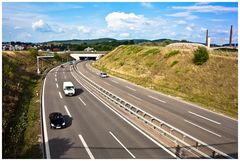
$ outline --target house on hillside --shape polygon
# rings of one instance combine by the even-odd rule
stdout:
[[[91,52],[97,51],[93,49],[95,48],[93,48],[88,47],[84,49],[84,51]]]

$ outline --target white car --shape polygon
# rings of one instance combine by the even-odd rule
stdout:
[[[63,82],[63,90],[65,95],[71,96],[75,95],[75,90],[74,86],[72,82]]]
[[[107,73],[101,72],[100,75],[101,78],[107,78],[108,77]]]

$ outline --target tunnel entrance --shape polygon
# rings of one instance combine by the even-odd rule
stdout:
[[[79,60],[96,60],[96,57],[79,57]]]

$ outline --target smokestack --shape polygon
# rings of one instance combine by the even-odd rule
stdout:
[[[208,30],[206,30],[206,46],[208,46]]]
[[[230,33],[229,46],[232,47],[232,26],[231,24]]]

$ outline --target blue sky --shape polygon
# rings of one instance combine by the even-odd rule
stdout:
[[[205,42],[205,37],[206,29],[208,29],[211,42],[221,44],[229,42],[229,35],[230,25],[233,25],[233,42],[238,42],[238,4],[235,2],[214,2],[210,3],[174,2],[147,2],[143,3],[139,2],[73,2],[54,2],[50,3],[44,2],[2,2],[3,12],[2,16],[3,34],[3,41],[45,42],[46,41],[57,40],[80,39],[110,38],[121,39],[148,39],[152,40],[156,39],[167,38],[180,40],[185,39],[191,41]]]

